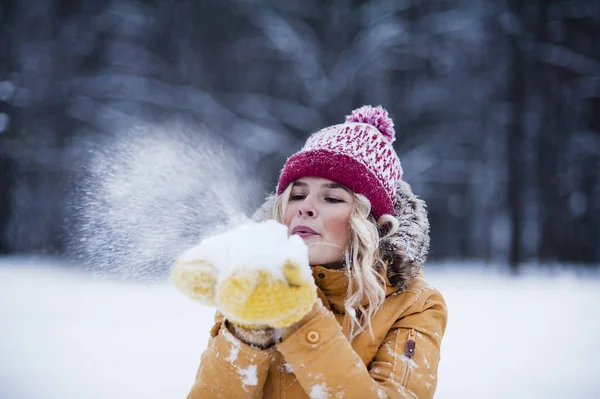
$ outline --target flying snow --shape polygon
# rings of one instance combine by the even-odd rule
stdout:
[[[203,238],[216,234],[240,223],[248,222],[248,216],[260,200],[258,179],[248,173],[252,169],[242,156],[209,139],[207,133],[179,126],[162,127],[141,127],[125,130],[90,146],[91,159],[78,180],[70,203],[69,230],[70,253],[98,276],[114,275],[131,279],[165,279],[176,258],[185,250],[199,243]]]

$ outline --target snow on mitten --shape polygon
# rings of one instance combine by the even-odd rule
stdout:
[[[214,236],[204,241],[200,244],[186,251],[177,261],[171,272],[171,278],[177,288],[192,299],[203,304],[215,306],[214,297],[218,274],[216,266],[218,262],[218,253],[220,237]]]
[[[173,270],[172,275],[176,286],[193,299],[209,304],[214,303],[218,309],[227,319],[244,327],[260,329],[266,326],[277,328],[289,326],[300,320],[310,311],[317,299],[316,287],[308,263],[308,249],[299,236],[288,236],[287,227],[272,220],[267,222],[246,224],[220,235],[209,238],[184,254]]]

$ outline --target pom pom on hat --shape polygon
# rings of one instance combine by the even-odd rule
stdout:
[[[366,105],[354,110],[350,115],[346,116],[346,122],[355,123],[365,123],[373,126],[381,132],[381,133],[389,143],[393,143],[395,140],[395,133],[393,120],[389,116],[387,110],[386,110],[380,106],[374,107]]]

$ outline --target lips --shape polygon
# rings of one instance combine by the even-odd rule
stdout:
[[[309,227],[300,225],[301,226],[297,226],[292,230],[292,234],[294,234],[304,238],[305,237],[307,237],[315,235],[319,235],[319,234]]]

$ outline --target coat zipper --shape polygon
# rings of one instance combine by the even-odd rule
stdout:
[[[412,357],[414,356],[416,348],[416,331],[410,328],[407,340],[405,344],[405,349],[403,355],[409,359],[405,361],[402,382],[402,387],[406,387],[408,383],[408,380],[411,374],[411,365]]]

